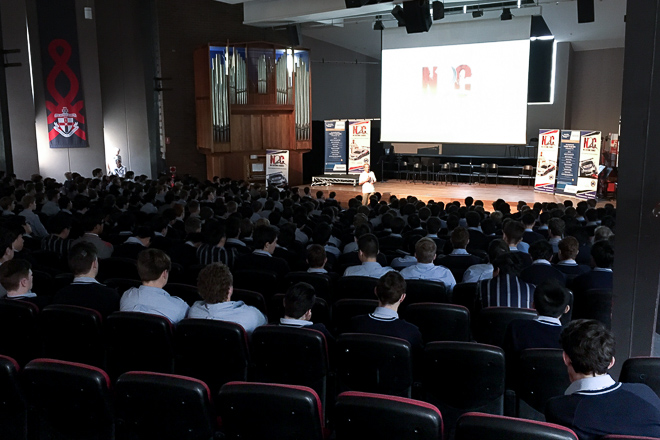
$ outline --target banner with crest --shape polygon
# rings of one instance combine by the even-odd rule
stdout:
[[[45,96],[47,112],[49,142],[50,148],[72,148],[89,147],[85,115],[84,98],[81,83],[81,75],[75,5],[75,0],[37,0],[37,5],[42,67],[45,85]]]

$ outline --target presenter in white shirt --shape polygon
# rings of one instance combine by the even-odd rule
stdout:
[[[376,178],[374,173],[370,171],[370,167],[369,163],[364,163],[364,171],[360,174],[359,179],[359,183],[362,187],[362,192],[363,202],[364,206],[369,204],[369,198],[371,193],[375,192],[374,183],[376,182]]]

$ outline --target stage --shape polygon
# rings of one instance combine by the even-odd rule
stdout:
[[[445,185],[444,181],[438,184],[426,183],[410,183],[404,180],[389,179],[385,182],[379,182],[375,184],[375,189],[386,197],[393,195],[399,197],[414,196],[425,202],[432,200],[445,202],[460,201],[462,205],[466,197],[470,196],[477,200],[483,200],[486,210],[492,210],[492,203],[497,199],[501,198],[511,205],[513,213],[519,200],[531,205],[536,202],[552,202],[563,203],[564,199],[571,199],[575,206],[580,199],[558,195],[548,194],[534,191],[532,186],[504,184],[481,184],[456,183]],[[317,190],[323,191],[324,197],[328,197],[329,192],[334,191],[337,195],[336,199],[346,206],[349,199],[361,194],[361,187],[349,185],[331,185],[327,186],[314,186],[310,188],[314,197]],[[616,201],[602,200],[598,202],[598,208],[608,203],[616,205]]]

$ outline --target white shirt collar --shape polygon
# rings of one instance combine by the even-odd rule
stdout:
[[[578,265],[576,261],[573,259],[565,259],[567,260],[563,260],[558,263],[559,265],[576,266]]]
[[[603,268],[597,267],[593,269],[594,271],[605,272],[612,272],[614,271],[610,268]]]
[[[537,316],[536,321],[546,324],[559,326],[563,326],[559,318],[556,318],[548,316]]]
[[[253,251],[253,254],[261,255],[265,256],[272,257],[272,254],[271,254],[265,250],[257,249]]]
[[[552,265],[551,264],[548,260],[544,259],[536,259],[538,260],[534,260],[532,264],[548,265]]]
[[[310,273],[319,273],[324,274],[328,273],[326,269],[322,268],[308,268],[307,272]]]
[[[377,307],[373,313],[372,314],[374,317],[379,318],[390,319],[395,318],[393,319],[398,319],[398,313],[395,311],[391,309],[384,307]]]
[[[606,374],[598,376],[585,378],[577,380],[570,385],[566,390],[564,394],[569,395],[583,391],[594,391],[603,390],[607,388],[611,387],[616,384],[609,374]]]
[[[454,249],[451,253],[451,255],[469,255],[469,251],[468,253],[466,249],[464,249],[456,248],[458,249]]]
[[[304,320],[297,319],[281,318],[280,320],[280,324],[283,325],[302,327],[307,326],[313,325],[313,322]]]

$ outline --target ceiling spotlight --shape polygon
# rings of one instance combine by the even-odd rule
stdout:
[[[472,14],[473,18],[478,18],[483,16],[483,11],[481,10],[475,10],[477,11],[473,11]]]
[[[385,27],[384,26],[382,20],[378,19],[377,19],[374,24],[373,26],[373,30],[380,31],[384,30]]]
[[[404,11],[401,5],[397,5],[392,11],[391,13],[397,21],[399,27],[405,26],[406,24],[404,15]]]
[[[511,13],[510,8],[503,8],[502,15],[501,13],[500,19],[503,21],[507,20],[511,20],[513,17],[513,15]]]

